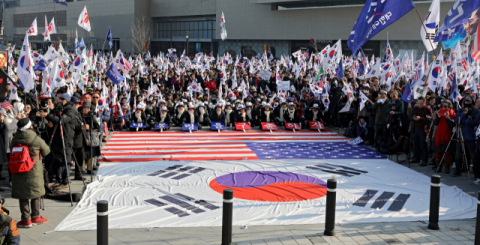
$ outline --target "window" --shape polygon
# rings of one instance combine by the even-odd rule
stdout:
[[[209,39],[214,37],[215,29],[215,21],[210,20],[192,21],[173,21],[164,20],[157,22],[156,31],[156,38],[174,38],[181,39],[186,37],[186,33],[188,30],[190,39]]]

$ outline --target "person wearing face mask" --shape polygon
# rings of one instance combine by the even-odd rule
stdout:
[[[130,121],[133,122],[138,123],[142,123],[146,124],[146,115],[144,111],[144,105],[142,104],[138,105],[137,106],[134,113],[131,116],[131,117]],[[136,128],[131,128],[131,130],[136,130]],[[139,128],[139,130],[142,130],[142,128]]]
[[[250,125],[250,118],[247,113],[246,114],[245,107],[243,105],[239,105],[237,108],[237,112],[235,114],[235,122],[247,122],[248,125]]]
[[[274,111],[275,119],[277,125],[280,126],[284,125],[285,119],[285,117],[284,116],[288,109],[286,100],[285,102],[282,102],[280,106],[276,107],[275,107]]]
[[[225,108],[225,125],[232,125],[234,121],[233,115],[235,115],[231,112],[233,112],[232,107],[230,103],[231,102],[227,102]]]
[[[199,102],[198,104],[198,108],[196,109],[195,113],[199,119],[199,122],[197,122],[203,126],[210,126],[210,120],[208,111],[205,108],[205,106],[203,102]]]
[[[295,123],[299,123],[301,124],[299,115],[298,114],[295,108],[295,104],[292,102],[290,102],[286,111],[284,114],[285,123],[286,122]]]
[[[253,106],[251,102],[247,102],[246,105],[246,112],[249,117],[250,117],[251,121],[251,126],[254,127],[259,125],[258,118],[258,114],[257,110],[253,108]]]
[[[226,124],[226,114],[222,109],[222,105],[221,103],[217,103],[215,107],[215,110],[212,110],[210,113],[210,118],[212,122],[220,122],[224,123],[225,126]]]
[[[426,106],[426,102],[425,98],[421,97],[417,99],[417,103],[410,116],[410,120],[414,122],[413,125],[413,138],[415,147],[414,150],[414,159],[409,162],[413,163],[417,163],[420,161],[419,166],[426,166],[428,161],[428,149],[426,141],[425,142],[426,136],[426,127],[431,121],[427,118],[432,116],[432,110]]]
[[[172,126],[171,123],[172,119],[168,109],[166,106],[163,106],[160,111],[161,112],[156,115],[156,121],[159,123],[168,123],[170,127]],[[169,129],[170,128],[167,128],[165,129],[162,130],[165,131]]]
[[[184,118],[182,117],[185,112],[186,112],[184,106],[183,102],[178,102],[177,106],[177,110],[176,108],[173,118],[173,123],[177,126],[183,127],[182,126],[184,122]]]
[[[274,122],[274,114],[272,110],[272,106],[268,103],[264,103],[266,102],[262,103],[263,107],[263,110],[261,110],[260,115],[260,121],[263,122]],[[261,122],[260,124],[260,129],[261,127]]]
[[[463,98],[463,107],[458,110],[455,116],[454,121],[457,127],[456,134],[456,143],[455,166],[456,166],[454,174],[453,173],[452,177],[462,176],[461,175],[462,170],[467,171],[469,170],[465,168],[463,161],[464,156],[466,155],[468,164],[466,165],[470,166],[470,162],[473,161],[473,166],[478,166],[480,160],[478,154],[476,154],[476,150],[477,146],[475,142],[476,140],[476,128],[480,123],[480,116],[479,109],[473,104],[474,98],[470,95],[468,95]],[[464,141],[464,146],[465,152],[463,152],[462,143],[462,137]],[[480,176],[476,176],[477,177],[477,181],[480,185],[480,182],[478,179]],[[477,99],[478,105],[480,105],[480,99]],[[461,135],[459,134],[460,130],[461,128]]]
[[[199,121],[199,117],[195,114],[195,108],[193,104],[188,106],[188,111],[185,111],[182,116],[183,119],[182,119],[184,123],[196,123],[198,127],[199,130],[203,129],[202,128],[202,126]]]

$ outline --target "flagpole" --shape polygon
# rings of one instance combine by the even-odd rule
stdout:
[[[426,35],[428,35],[428,33],[425,26],[423,21],[416,6],[414,6],[415,9],[420,20],[425,31]],[[432,48],[432,50],[435,56],[437,56],[436,52],[435,51],[435,47],[434,49],[433,44],[429,36],[428,38],[429,42]]]

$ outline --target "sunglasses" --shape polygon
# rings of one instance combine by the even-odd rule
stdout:
[[[93,97],[91,98],[98,99],[99,99],[99,97]]]

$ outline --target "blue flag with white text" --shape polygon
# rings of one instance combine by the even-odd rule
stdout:
[[[405,86],[405,90],[402,97],[402,100],[408,103],[411,103],[412,96],[413,96],[411,88],[410,83],[407,83],[406,88]]]
[[[456,25],[464,19],[469,18],[472,13],[479,8],[480,8],[480,0],[456,0],[455,4],[452,7],[447,14],[444,19],[444,24],[447,28],[451,28]]]
[[[119,72],[113,63],[111,65],[105,74],[114,84],[118,84],[125,79]]]
[[[110,49],[112,49],[113,45],[112,35],[111,33],[111,29],[110,27],[106,37],[106,41],[108,42],[109,48]]]
[[[367,0],[357,20],[349,37],[347,44],[353,53],[355,53],[369,40],[374,36],[385,28],[399,19],[414,8],[413,0],[396,0],[392,1],[378,0]]]

